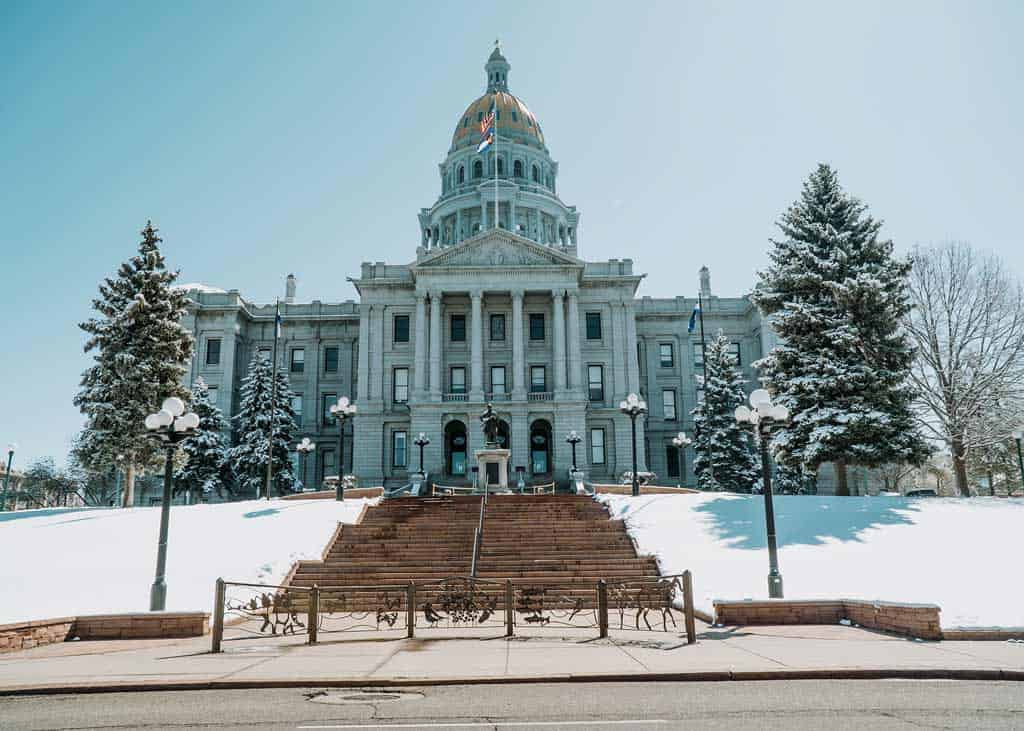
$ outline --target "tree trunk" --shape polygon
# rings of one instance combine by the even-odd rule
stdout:
[[[996,494],[994,479],[994,475],[991,469],[987,471],[987,476],[990,488],[990,495],[995,498]]]
[[[836,496],[850,496],[848,481],[847,467],[844,460],[836,460],[834,463],[836,482]]]
[[[953,466],[956,488],[960,496],[966,497],[970,497],[966,467],[966,457],[964,445],[959,439],[954,439],[951,445],[951,449],[953,460]]]
[[[132,507],[134,503],[135,471],[134,465],[130,464],[127,467],[125,474],[125,487],[123,499],[123,507]]]

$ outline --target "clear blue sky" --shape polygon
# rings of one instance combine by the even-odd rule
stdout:
[[[98,282],[132,253],[147,217],[161,228],[168,260],[187,280],[240,289],[249,299],[268,300],[280,293],[288,271],[299,276],[300,297],[337,301],[355,296],[345,279],[365,260],[409,261],[418,242],[417,210],[433,203],[439,190],[438,170],[461,112],[484,88],[483,64],[497,36],[511,64],[510,87],[541,119],[552,154],[560,163],[559,194],[581,211],[580,244],[586,258],[632,257],[647,277],[640,293],[659,297],[694,293],[699,265],[709,265],[716,292],[733,295],[750,290],[780,213],[798,195],[801,182],[819,160],[835,164],[847,189],[866,200],[901,250],[919,242],[964,239],[1001,254],[1017,272],[1024,272],[1021,220],[1024,4],[1017,2],[791,2],[551,3],[217,2],[213,3],[7,2],[0,3],[0,232],[3,317],[1,443],[19,442],[16,466],[47,454],[61,461],[81,419],[71,402],[86,362],[77,323],[87,317]]]

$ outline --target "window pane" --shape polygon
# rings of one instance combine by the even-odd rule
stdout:
[[[337,393],[325,393],[322,398],[322,424],[325,426],[330,426],[335,424],[336,420],[330,412],[330,407],[337,402]]]
[[[529,316],[529,320],[530,340],[545,340],[544,313],[531,313]]]
[[[694,362],[696,366],[702,366],[703,362],[703,352],[701,343],[697,342],[692,344],[693,350],[693,354]]]
[[[597,428],[591,430],[591,450],[592,448],[591,461],[592,464],[604,464],[605,460],[605,442],[604,438],[605,434],[604,429]]]
[[[490,339],[493,341],[505,341],[505,318],[504,314],[492,314],[490,317]]]
[[[465,367],[453,367],[450,372],[450,383],[451,393],[465,393],[466,384],[465,379]]]
[[[394,318],[394,342],[409,342],[409,315],[396,315]]]
[[[335,346],[330,346],[325,349],[324,371],[329,373],[338,372],[339,354],[339,348]]]
[[[676,411],[675,390],[667,389],[662,391],[663,396],[664,420],[676,420]]]
[[[505,393],[505,389],[506,385],[505,380],[505,368],[502,366],[495,366],[491,368],[491,388],[492,392],[501,394]]]
[[[292,408],[295,413],[295,421],[297,426],[302,426],[302,411],[303,403],[302,394],[294,394],[291,400],[291,404]]]
[[[734,365],[738,366],[741,365],[740,343],[732,342],[729,348],[731,354],[733,358]]]
[[[673,367],[674,363],[674,358],[673,345],[670,343],[659,343],[660,365],[663,367]]]
[[[393,445],[393,466],[397,468],[403,468],[407,466],[407,433],[404,431],[397,431],[392,433]]]
[[[304,348],[294,348],[291,352],[291,372],[296,373],[300,373],[304,372]]]
[[[545,366],[531,366],[531,392],[545,392],[546,390]]]
[[[601,327],[601,314],[596,312],[592,313],[586,313],[586,338],[589,340],[600,340],[602,336]]]
[[[666,459],[668,476],[678,478],[680,475],[679,452],[678,448],[673,445],[666,445]]]
[[[466,338],[465,317],[464,315],[452,315],[450,321],[450,338],[452,342],[464,342]]]
[[[589,400],[594,401],[604,401],[603,382],[603,367],[598,365],[592,365],[588,367],[588,378]]]
[[[396,368],[393,372],[394,379],[393,382],[393,401],[396,403],[406,403],[408,400],[408,368]]]
[[[206,365],[218,365],[220,362],[221,342],[222,342],[220,338],[212,338],[207,341]]]

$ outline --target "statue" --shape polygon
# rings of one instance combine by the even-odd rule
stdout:
[[[481,414],[480,419],[485,437],[486,447],[493,448],[498,446],[498,432],[500,423],[500,419],[493,409],[492,404],[488,401],[485,411]]]

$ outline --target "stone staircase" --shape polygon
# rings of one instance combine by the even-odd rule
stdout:
[[[485,507],[484,534],[477,566],[479,580],[511,580],[532,586],[557,585],[559,597],[583,597],[589,606],[597,579],[615,580],[658,577],[655,558],[638,556],[622,522],[610,520],[606,508],[589,497],[568,495],[519,496],[491,495]],[[299,561],[289,580],[291,587],[355,587],[436,582],[446,578],[468,576],[471,572],[474,538],[479,519],[481,498],[477,496],[390,499],[368,508],[359,524],[342,526],[325,551],[323,561]]]

